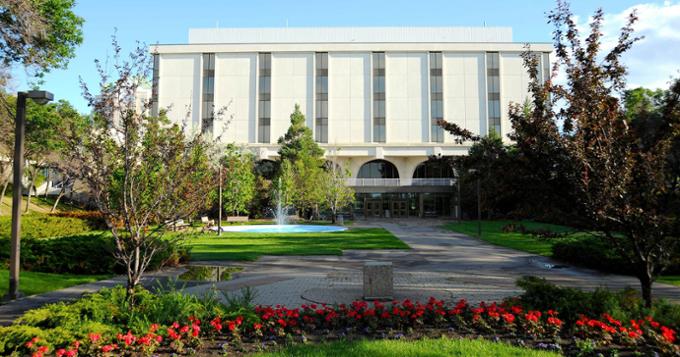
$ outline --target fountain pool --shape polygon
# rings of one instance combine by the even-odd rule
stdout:
[[[348,228],[338,226],[328,225],[303,225],[285,224],[283,225],[247,225],[225,226],[222,227],[222,232],[231,232],[254,233],[323,233],[343,231]],[[217,230],[216,226],[213,230]]]

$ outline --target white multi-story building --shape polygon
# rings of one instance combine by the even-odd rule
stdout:
[[[243,145],[252,150],[260,160],[274,160],[277,156],[277,140],[288,128],[290,114],[298,103],[316,139],[328,154],[347,164],[352,174],[351,184],[358,192],[357,210],[369,216],[385,215],[396,216],[456,215],[452,169],[423,163],[432,155],[464,155],[470,144],[457,144],[451,136],[436,125],[437,120],[444,119],[482,136],[493,130],[505,137],[509,130],[508,108],[511,103],[523,103],[528,96],[528,75],[520,56],[526,44],[513,42],[511,28],[386,28],[330,28],[190,29],[188,44],[168,44],[152,46],[154,57],[154,85],[152,97],[156,108],[172,107],[169,116],[175,121],[189,120],[192,125],[225,142]],[[531,50],[541,55],[541,76],[547,76],[552,45],[545,43],[531,43]],[[214,109],[229,106],[226,115],[215,118]],[[223,131],[223,120],[230,120],[229,126]]]

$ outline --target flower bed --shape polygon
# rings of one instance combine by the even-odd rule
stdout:
[[[274,341],[284,342],[369,336],[379,338],[400,338],[436,334],[460,337],[479,336],[534,348],[555,350],[568,354],[578,354],[586,348],[597,350],[615,349],[622,351],[658,352],[664,354],[680,354],[675,331],[650,318],[620,322],[607,314],[596,320],[583,316],[570,326],[561,320],[556,310],[541,311],[527,310],[507,303],[470,305],[464,299],[453,305],[431,298],[425,304],[408,300],[385,303],[356,301],[348,305],[331,306],[310,304],[295,308],[261,306],[254,309],[254,314],[235,314],[211,317],[203,321],[193,317],[164,326],[152,324],[148,330],[137,334],[127,331],[108,336],[92,332],[82,339],[60,346],[52,346],[48,338],[34,338],[17,348],[15,352],[21,354],[27,353],[37,357],[52,354],[58,356],[97,355],[103,356],[133,354],[182,353],[191,354],[197,352],[238,354],[262,349],[263,344]]]

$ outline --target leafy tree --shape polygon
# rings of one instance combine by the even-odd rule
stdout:
[[[536,57],[528,51],[523,56],[531,78],[532,104],[530,110],[526,111],[515,105],[510,114],[518,149],[522,154],[533,159],[541,169],[537,171],[546,178],[555,174],[561,176],[568,196],[576,209],[565,213],[576,222],[595,233],[597,237],[615,248],[619,254],[630,262],[640,282],[643,298],[647,307],[652,305],[652,285],[657,276],[677,258],[680,229],[677,206],[680,196],[680,178],[672,166],[673,148],[680,134],[680,81],[676,80],[661,101],[658,119],[664,129],[656,131],[651,135],[638,129],[645,127],[630,125],[620,100],[625,86],[626,67],[621,63],[621,57],[638,39],[633,36],[633,26],[637,18],[634,12],[630,14],[627,24],[622,28],[618,42],[609,52],[601,54],[601,28],[604,11],[598,10],[592,18],[589,34],[583,43],[568,5],[560,1],[557,8],[549,14],[550,21],[555,27],[554,34],[557,62],[566,71],[566,84],[542,83],[538,81]]]
[[[255,190],[254,197],[249,206],[249,212],[256,217],[263,217],[270,213],[270,209],[272,206],[272,191],[274,187],[272,180],[274,180],[279,170],[276,162],[268,160],[260,160],[255,162],[253,170],[255,175]]]
[[[0,33],[0,62],[6,66],[16,63],[20,63],[27,68],[33,68],[37,70],[39,75],[53,68],[65,68],[69,60],[75,56],[75,47],[83,42],[82,27],[84,20],[73,12],[75,0],[4,0],[0,5],[0,25],[2,29]]]
[[[318,211],[318,205],[322,202],[321,193],[321,182],[323,174],[323,149],[314,141],[312,132],[305,124],[305,117],[300,111],[300,107],[296,104],[294,112],[290,116],[291,124],[285,135],[277,140],[280,146],[279,153],[281,166],[280,175],[286,199],[296,207],[302,216],[311,216],[312,211]]]
[[[213,187],[213,172],[210,166],[210,146],[199,133],[193,136],[186,136],[184,128],[177,124],[170,123],[163,110],[158,117],[147,116],[148,110],[138,111],[135,101],[135,93],[141,81],[150,74],[150,63],[147,48],[140,46],[124,59],[121,55],[121,51],[114,38],[113,64],[114,78],[109,77],[108,72],[96,61],[101,80],[98,93],[94,93],[83,83],[84,96],[93,110],[92,122],[77,136],[69,136],[70,160],[78,163],[77,177],[87,185],[95,202],[111,231],[116,245],[115,257],[126,268],[128,296],[133,304],[135,288],[155,255],[168,247],[168,241],[163,238],[166,226],[180,218],[189,218],[197,212],[206,208],[208,194]]]
[[[255,193],[255,177],[252,154],[241,150],[233,145],[228,145],[224,154],[220,160],[222,173],[223,184],[222,195],[223,205],[228,211],[238,215],[240,212],[248,213],[248,205],[254,197]]]
[[[323,206],[331,211],[331,222],[335,223],[338,212],[352,204],[355,198],[354,191],[352,188],[347,186],[346,180],[351,174],[348,168],[341,166],[333,160],[329,160],[326,165],[326,169],[322,176],[322,191]]]
[[[58,154],[66,148],[63,133],[67,126],[82,124],[82,116],[66,101],[44,105],[39,105],[32,102],[27,102],[26,126],[25,157],[27,161],[26,172],[28,179],[28,194],[25,208],[25,212],[29,212],[29,206],[32,194],[35,192],[37,180],[43,179],[40,173],[40,169],[55,165],[49,165],[60,159]]]
[[[658,112],[662,104],[663,99],[667,92],[661,89],[652,90],[647,88],[640,87],[625,91],[623,97],[624,110],[628,119],[631,120],[643,113],[649,113]]]
[[[314,140],[312,132],[310,128],[306,126],[305,116],[301,113],[299,104],[296,104],[294,111],[290,116],[290,125],[286,133],[277,140],[280,146],[279,155],[281,161],[288,160],[294,162],[300,160],[304,160],[308,159],[312,161],[316,160],[317,167],[323,166],[323,150]]]

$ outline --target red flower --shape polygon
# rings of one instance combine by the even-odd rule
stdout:
[[[124,342],[126,346],[130,346],[131,345],[136,341],[136,337],[130,332],[132,331],[128,331],[127,334],[123,335],[119,333],[117,336],[117,339]]]
[[[38,337],[34,337],[29,341],[25,343],[25,346],[28,348],[32,348],[32,346],[40,340]]]
[[[562,321],[559,319],[555,317],[548,317],[547,322],[547,323],[551,325],[558,326],[558,327],[562,325]]]
[[[101,338],[101,335],[96,333],[89,333],[88,336],[90,340],[93,344],[98,342]]]
[[[664,326],[661,326],[661,332],[663,337],[670,343],[674,343],[676,339],[676,332],[673,330]]]
[[[168,337],[173,340],[178,340],[182,337],[172,328],[168,328],[167,331]]]
[[[62,357],[66,354],[66,350],[62,348],[55,351],[55,353],[56,357]]]
[[[101,347],[102,352],[107,353],[112,351],[118,348],[119,347],[115,344],[108,344],[110,345],[105,345]]]
[[[511,324],[514,322],[515,318],[516,317],[512,314],[510,313],[506,313],[502,315],[502,316],[506,323]]]
[[[254,329],[256,330],[260,330],[262,328],[262,324],[258,323],[254,323],[253,326]]]

